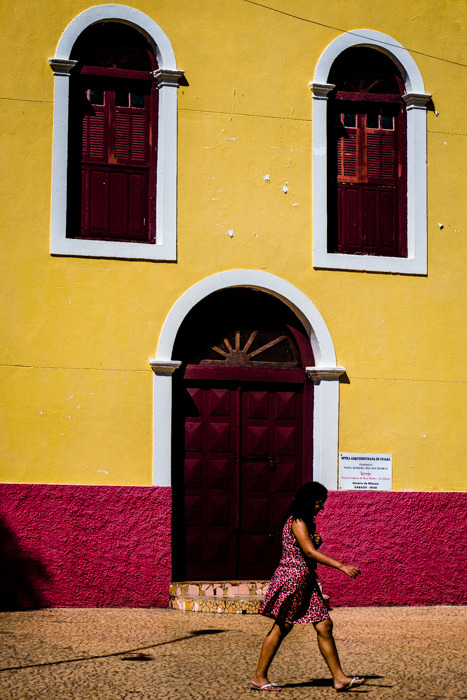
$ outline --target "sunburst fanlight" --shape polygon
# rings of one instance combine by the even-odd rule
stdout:
[[[200,364],[221,364],[229,366],[253,366],[251,365],[294,367],[299,364],[297,350],[293,341],[289,336],[282,334],[266,333],[262,331],[242,332],[238,330],[223,339],[223,342],[212,346],[210,354],[212,359],[202,359]],[[220,359],[214,359],[213,352]]]

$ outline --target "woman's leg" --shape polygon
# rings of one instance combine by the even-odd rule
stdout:
[[[256,672],[252,680],[255,684],[261,686],[268,682],[268,670],[282,641],[289,633],[294,625],[288,624],[279,625],[275,622],[265,639],[262,646]]]
[[[338,690],[348,687],[352,679],[344,674],[341,667],[335,641],[332,633],[333,625],[331,620],[327,619],[314,624],[317,634],[318,645],[321,653],[328,666],[333,678],[333,687]],[[353,685],[360,685],[364,679],[359,679],[357,683],[355,680]]]

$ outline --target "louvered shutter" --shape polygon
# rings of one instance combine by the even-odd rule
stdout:
[[[337,153],[338,163],[337,167],[338,177],[343,178],[353,178],[357,176],[357,136],[356,129],[352,131],[349,129],[346,134],[338,139],[337,148]]]
[[[356,111],[355,127],[346,126],[345,110],[346,104],[336,102],[337,120],[334,116],[334,124],[339,124],[336,134],[335,163],[330,162],[330,173],[336,172],[337,210],[336,222],[337,244],[336,252],[397,256],[406,254],[405,241],[406,214],[405,191],[405,163],[406,153],[404,121],[405,117],[402,107],[384,104],[379,107],[355,102],[347,106],[353,115]],[[389,115],[383,123],[380,113]],[[329,202],[333,201],[331,188]],[[329,222],[335,218],[330,214]],[[369,120],[367,114],[373,115]]]
[[[108,146],[107,139],[108,133],[106,111],[103,91],[99,100],[103,104],[92,104],[93,90],[86,88],[85,95],[87,109],[82,118],[82,138],[81,142],[82,182],[81,213],[81,230],[89,232],[92,238],[98,236],[105,230],[106,220],[106,185],[105,166],[108,160]]]
[[[117,163],[141,165],[148,165],[148,154],[149,142],[148,121],[146,113],[138,113],[144,110],[137,110],[116,108],[115,121],[115,158]]]
[[[104,107],[95,107],[95,114],[88,114],[84,116],[83,121],[82,146],[82,158],[86,161],[98,161],[105,162],[107,159],[107,149],[105,141],[104,126]]]
[[[99,79],[103,105],[92,104],[93,91],[88,87],[97,81],[88,79],[85,91],[87,102],[81,125],[81,236],[95,239],[148,242],[154,240],[154,197],[149,190],[155,190],[155,155],[150,146],[156,139],[156,130],[152,122],[155,102],[154,86],[144,81],[133,82]],[[137,106],[133,106],[133,94],[138,95]],[[115,103],[123,99],[127,99],[127,106]]]
[[[397,172],[396,166],[397,162],[397,146],[394,132],[367,132],[367,174],[366,172],[368,182],[374,181],[383,184],[396,184]]]

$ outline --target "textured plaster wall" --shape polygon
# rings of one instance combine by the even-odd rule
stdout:
[[[167,488],[11,484],[0,486],[0,603],[3,609],[25,609],[33,607],[98,607],[102,606],[163,607],[168,605],[168,594],[171,575],[171,490]]]
[[[467,604],[467,570],[465,557],[467,493],[347,492],[330,492],[324,511],[317,519],[318,530],[323,538],[322,551],[344,562],[359,565],[362,573],[354,582],[338,571],[321,566],[319,572],[324,588],[334,606],[415,605]]]
[[[171,491],[167,488],[42,485],[1,485],[0,534],[0,597],[3,608],[126,606],[138,607],[167,606],[171,569],[171,537],[170,533]],[[362,574],[355,582],[331,569],[320,567],[320,576],[334,606],[467,604],[467,573],[463,548],[466,534],[465,514],[467,493],[331,492],[324,513],[318,517],[318,529],[324,540],[323,551],[347,562],[361,566]]]

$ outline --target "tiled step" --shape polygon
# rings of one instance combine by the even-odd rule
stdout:
[[[169,607],[176,610],[198,612],[232,613],[243,614],[254,614],[258,612],[269,585],[269,581],[232,581],[228,582],[210,581],[187,581],[183,582],[173,582],[170,586],[170,594]],[[329,610],[329,596],[324,594],[323,599]]]
[[[228,582],[210,581],[187,581],[185,582],[173,582],[170,587],[170,598],[169,607],[178,610],[198,612],[205,612],[251,614],[257,613],[269,585],[269,581],[232,581]]]

